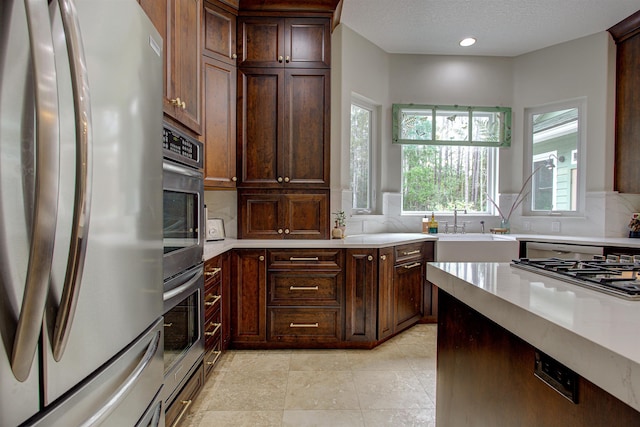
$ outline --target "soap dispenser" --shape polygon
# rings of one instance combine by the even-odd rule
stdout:
[[[422,233],[426,233],[425,234],[429,232],[429,224],[430,224],[427,218],[427,216],[426,214],[422,220]]]
[[[433,212],[432,213],[430,222],[429,220],[428,233],[431,234],[437,234],[438,232],[438,224],[437,220],[436,220]]]

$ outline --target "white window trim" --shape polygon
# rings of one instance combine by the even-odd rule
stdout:
[[[352,209],[351,213],[354,215],[370,215],[376,213],[377,201],[377,182],[378,174],[379,156],[380,123],[379,119],[380,115],[381,105],[370,99],[356,93],[352,93],[349,111],[349,130],[351,125],[350,113],[352,104],[371,112],[370,130],[369,169],[369,187],[370,191],[369,198],[369,203],[370,209],[355,208],[352,204]],[[349,169],[352,167],[349,163]]]
[[[558,210],[546,211],[536,211],[532,210],[530,197],[522,205],[522,216],[546,216],[550,215],[571,216],[579,216],[581,217],[585,215],[586,183],[586,171],[587,167],[586,158],[587,102],[586,96],[524,109],[524,148],[523,171],[523,180],[532,173],[533,131],[532,133],[533,126],[532,119],[533,115],[550,111],[574,108],[578,110],[578,132],[577,154],[578,162],[577,203],[575,211]],[[525,191],[531,191],[531,181]]]

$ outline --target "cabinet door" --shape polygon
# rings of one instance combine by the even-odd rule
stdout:
[[[328,239],[329,233],[328,193],[312,194],[287,194],[283,196],[284,212],[284,230],[285,238],[298,239]]]
[[[330,68],[330,60],[331,54],[330,49],[331,35],[330,20],[327,18],[289,18],[285,20],[285,32],[284,36],[285,44],[285,58],[284,63],[285,67],[306,68]]]
[[[395,266],[394,278],[393,278],[395,298],[394,316],[395,330],[396,333],[416,323],[422,317],[423,295],[423,287],[425,263],[421,260],[406,263]]]
[[[234,309],[232,314],[231,333],[233,342],[266,342],[266,250],[235,250],[232,255],[232,272],[234,283],[231,287],[231,304]]]
[[[236,80],[237,76],[236,68],[227,64],[204,56],[203,61],[204,101],[205,124],[204,133],[205,160],[204,165],[204,188],[235,188],[237,179],[236,172]]]
[[[284,70],[264,69],[239,69],[238,96],[240,102],[238,107],[239,135],[238,147],[239,153],[240,180],[239,185],[278,188],[283,179],[280,173],[283,168],[283,157],[281,140],[283,131],[284,91]]]
[[[284,63],[284,20],[280,18],[260,17],[243,17],[238,19],[238,39],[239,67],[275,67],[282,68]]]
[[[379,249],[378,271],[378,340],[383,339],[394,333],[394,302],[395,298],[393,285],[394,265],[394,249],[391,247]]]
[[[232,66],[236,66],[236,15],[210,2],[205,2],[203,12],[204,39],[203,42],[203,54],[228,64]]]
[[[377,251],[373,249],[348,249],[346,255],[346,269],[345,289],[346,293],[345,304],[345,340],[350,341],[376,341],[376,312],[377,288],[376,284],[377,276]]]
[[[283,219],[281,211],[281,196],[277,194],[266,194],[258,192],[254,192],[238,191],[238,215],[239,219],[238,228],[238,238],[243,239],[281,239],[284,235]]]
[[[329,183],[330,113],[330,70],[304,69],[300,70],[285,70],[285,102],[283,148],[284,170],[282,171],[284,186],[291,187],[328,187]]]
[[[192,0],[188,1],[170,1],[170,23],[165,41],[167,54],[167,98],[165,102],[165,112],[198,134],[201,134],[201,32],[200,28],[202,5],[201,0]]]

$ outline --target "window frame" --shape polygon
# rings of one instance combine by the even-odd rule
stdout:
[[[535,217],[552,215],[563,216],[584,216],[586,199],[586,139],[587,101],[586,96],[527,108],[524,109],[524,149],[523,180],[532,174],[534,157],[533,152],[533,119],[534,115],[560,110],[577,109],[577,132],[576,155],[577,161],[576,206],[576,210],[561,210],[557,209],[547,210],[533,210],[533,197],[528,197],[528,201],[522,204],[522,215]],[[523,192],[533,193],[533,180],[530,180]],[[568,161],[573,164],[574,153]],[[558,187],[556,183],[554,178],[554,187]],[[554,169],[554,176],[558,173]],[[554,207],[556,202],[554,196]]]
[[[487,158],[487,183],[486,194],[494,200],[497,200],[499,178],[498,177],[498,168],[500,152],[497,146],[485,146],[475,145],[466,145],[469,147],[474,147],[478,148],[482,147],[488,149]],[[427,215],[433,212],[437,214],[450,214],[452,211],[435,211],[431,210],[419,211],[409,211],[404,209],[404,178],[405,170],[401,169],[401,185],[400,192],[402,196],[401,207],[401,215]],[[480,211],[470,211],[470,215],[498,215],[497,211],[494,206],[487,198],[484,204],[484,210]],[[404,163],[404,145],[410,144],[403,144],[401,156],[401,163]],[[453,147],[459,147],[462,145],[449,145]],[[433,144],[442,147],[446,145],[439,144]],[[466,208],[463,206],[458,206],[458,208]]]
[[[350,131],[349,144],[349,187],[352,191],[351,208],[352,215],[364,215],[373,214],[376,209],[376,186],[377,172],[374,166],[377,161],[377,144],[379,132],[379,119],[381,106],[373,101],[357,94],[353,93],[351,97],[349,112],[350,112],[349,127]],[[356,207],[354,204],[355,192],[353,192],[352,170],[351,157],[351,110],[354,105],[362,109],[366,110],[370,113],[369,134],[369,152],[368,167],[369,171],[368,184],[369,191],[367,197],[369,205],[369,209]]]
[[[392,144],[399,144],[443,145],[451,146],[459,145],[468,146],[510,147],[511,143],[512,111],[510,107],[463,106],[455,105],[434,105],[412,104],[392,104]],[[468,140],[436,140],[436,130],[437,126],[432,126],[430,139],[405,139],[401,138],[402,114],[404,110],[418,111],[422,110],[426,113],[430,113],[432,118],[432,123],[436,123],[436,117],[439,112],[447,112],[451,111],[464,112],[468,113]],[[473,131],[473,122],[472,117],[474,112],[481,113],[501,113],[504,115],[503,120],[503,124],[499,132],[501,137],[499,141],[475,141],[472,139]]]

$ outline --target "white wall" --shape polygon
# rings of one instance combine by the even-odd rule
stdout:
[[[586,197],[587,215],[569,218],[533,217],[523,218],[518,215],[512,218],[512,232],[524,232],[525,224],[533,233],[552,234],[551,222],[560,224],[560,234],[595,236],[625,236],[629,213],[640,210],[640,196],[613,193],[615,64],[615,47],[608,33],[604,32],[544,49],[514,58],[490,57],[387,54],[347,27],[339,25],[331,45],[341,58],[333,63],[333,69],[341,82],[332,81],[332,87],[339,85],[340,104],[332,104],[332,127],[339,126],[332,134],[332,210],[350,210],[348,158],[350,95],[355,92],[382,104],[380,189],[383,199],[381,215],[350,218],[347,233],[419,231],[420,218],[400,216],[401,156],[400,147],[391,145],[391,107],[393,103],[417,103],[453,105],[511,106],[513,110],[513,140],[510,148],[500,150],[500,171],[499,190],[502,204],[508,205],[522,185],[523,145],[524,138],[523,117],[525,108],[580,97],[587,97],[587,162]],[[464,216],[462,220],[470,220],[470,231],[478,231],[480,220],[485,220],[487,229],[498,224],[496,217]],[[451,221],[450,217],[445,216],[438,219]]]

